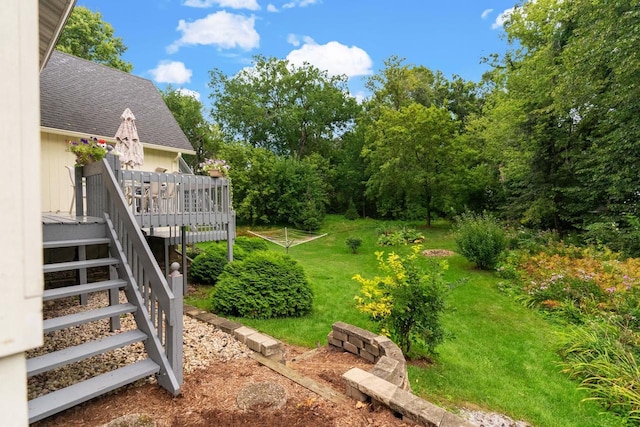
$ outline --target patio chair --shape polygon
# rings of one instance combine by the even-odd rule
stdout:
[[[150,191],[151,211],[162,213],[175,213],[176,182],[171,182],[165,183],[151,182],[150,185]]]
[[[161,204],[164,208],[164,212],[175,213],[176,197],[176,182],[168,182],[166,187],[161,194],[162,203]]]
[[[71,216],[74,207],[75,199],[75,180],[74,176],[75,170],[73,167],[69,166],[65,166],[67,169],[69,174],[69,178],[71,182],[72,192],[72,196],[70,206],[69,213]]]
[[[149,191],[149,189],[139,182],[130,181],[125,187],[125,195],[127,202],[132,208],[133,213],[140,213],[146,210],[148,202],[147,200]]]

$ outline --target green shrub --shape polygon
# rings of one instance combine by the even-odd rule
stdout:
[[[356,254],[358,250],[362,243],[362,239],[354,237],[350,237],[346,239],[346,243],[352,252],[352,253]]]
[[[447,336],[441,322],[441,317],[446,308],[445,300],[450,288],[444,279],[444,272],[447,267],[446,261],[429,260],[426,268],[420,268],[417,262],[421,247],[414,246],[410,255],[403,257],[392,252],[384,260],[382,251],[377,253],[379,268],[385,275],[367,279],[358,274],[353,278],[361,284],[361,292],[356,298],[359,310],[370,315],[372,319],[380,322],[381,331],[389,336],[398,344],[406,355],[410,352],[413,344],[417,344],[431,355],[436,355],[436,348]]]
[[[495,268],[500,256],[506,247],[506,236],[504,231],[500,226],[496,219],[487,214],[479,215],[471,213],[465,213],[456,218],[455,231],[455,241],[461,254],[481,269],[491,269]]]
[[[304,315],[310,312],[312,306],[313,296],[310,286],[301,265],[288,255],[269,251],[258,251],[250,254],[242,261],[235,261],[227,265],[220,277],[217,285],[212,294],[212,310],[217,313],[234,316],[263,319],[281,317],[295,317]]]
[[[345,213],[345,219],[350,220],[355,220],[359,218],[359,215],[353,200],[350,200],[349,205]]]
[[[234,253],[239,248],[244,251],[245,255],[256,251],[264,251],[269,250],[269,245],[264,239],[256,237],[239,236],[235,238],[234,247]]]
[[[226,246],[219,245],[219,247],[215,246],[211,246],[205,251],[196,256],[191,265],[189,273],[193,282],[200,284],[212,285],[216,283],[225,266],[228,264]]]
[[[613,221],[593,223],[587,226],[581,236],[586,243],[597,246],[605,246],[617,252],[621,252],[630,257],[636,257],[640,256],[640,218],[630,214],[627,214],[622,221],[618,222]]]
[[[194,259],[200,254],[204,251],[199,247],[195,245],[187,245],[186,248],[186,253],[187,257],[193,260]]]
[[[398,229],[391,229],[388,227],[384,227],[378,230],[378,237],[377,244],[380,246],[392,246],[423,243],[424,235],[418,231],[414,229],[403,226]]]
[[[524,251],[531,254],[542,252],[550,245],[555,245],[561,240],[557,232],[546,230],[534,230],[522,227],[517,228],[508,228],[506,232],[507,240],[507,249]]]

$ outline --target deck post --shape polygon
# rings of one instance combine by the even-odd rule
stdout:
[[[75,188],[75,206],[76,216],[84,216],[84,201],[83,167],[78,166],[74,168],[75,176],[74,182]]]
[[[232,230],[232,226],[231,222],[226,223],[227,233],[227,257],[229,262],[233,262],[233,241]]]
[[[183,276],[183,294],[181,295],[186,295],[188,291],[188,286],[187,279],[188,275],[187,266],[186,243],[186,227],[181,225],[180,229],[181,233],[180,240],[182,247]]]
[[[168,283],[174,295],[175,320],[175,324],[167,327],[167,334],[166,345],[167,357],[177,380],[180,385],[183,383],[183,297],[182,293],[183,285],[183,276],[179,271],[180,266],[177,262],[171,263],[171,272],[168,276]]]

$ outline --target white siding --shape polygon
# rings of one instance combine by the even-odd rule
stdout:
[[[42,212],[68,213],[71,205],[73,190],[66,166],[74,166],[75,156],[67,151],[68,141],[79,141],[80,137],[74,135],[41,131],[41,148],[42,166],[41,185],[42,191],[40,196]],[[144,146],[144,164],[133,169],[148,171],[154,171],[159,167],[165,168],[170,173],[178,170],[177,152],[167,151]]]
[[[39,95],[38,18],[38,4],[36,0],[3,0],[0,15],[0,91],[0,123],[3,157],[6,161],[0,171],[0,180],[3,184],[1,198],[6,213],[0,222],[0,234],[6,239],[0,247],[0,258],[4,262],[0,274],[0,373],[2,384],[0,391],[0,411],[3,425],[27,425],[26,369],[23,351],[42,344],[42,300],[43,285],[42,262],[42,228],[40,202]]]

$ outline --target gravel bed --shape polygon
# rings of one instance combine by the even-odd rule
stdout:
[[[143,344],[137,343],[103,354],[97,355],[74,364],[69,365],[28,378],[28,395],[31,399],[128,364],[147,358]],[[184,330],[183,361],[184,373],[187,374],[205,367],[214,361],[225,362],[249,356],[251,350],[231,336],[203,322],[198,321],[185,315],[183,319]],[[91,338],[110,335],[137,328],[132,314],[121,316],[121,329],[113,333],[109,331],[109,320],[105,319],[100,321],[78,326],[71,329],[56,331],[44,335],[44,345],[26,353],[28,358],[33,357],[80,344]],[[89,295],[88,305],[80,306],[76,297],[45,303],[43,313],[44,319],[66,315],[93,308],[106,307],[109,301],[105,292]],[[121,291],[120,302],[126,302],[125,294]],[[135,383],[146,382],[154,382],[155,378],[151,378]]]

